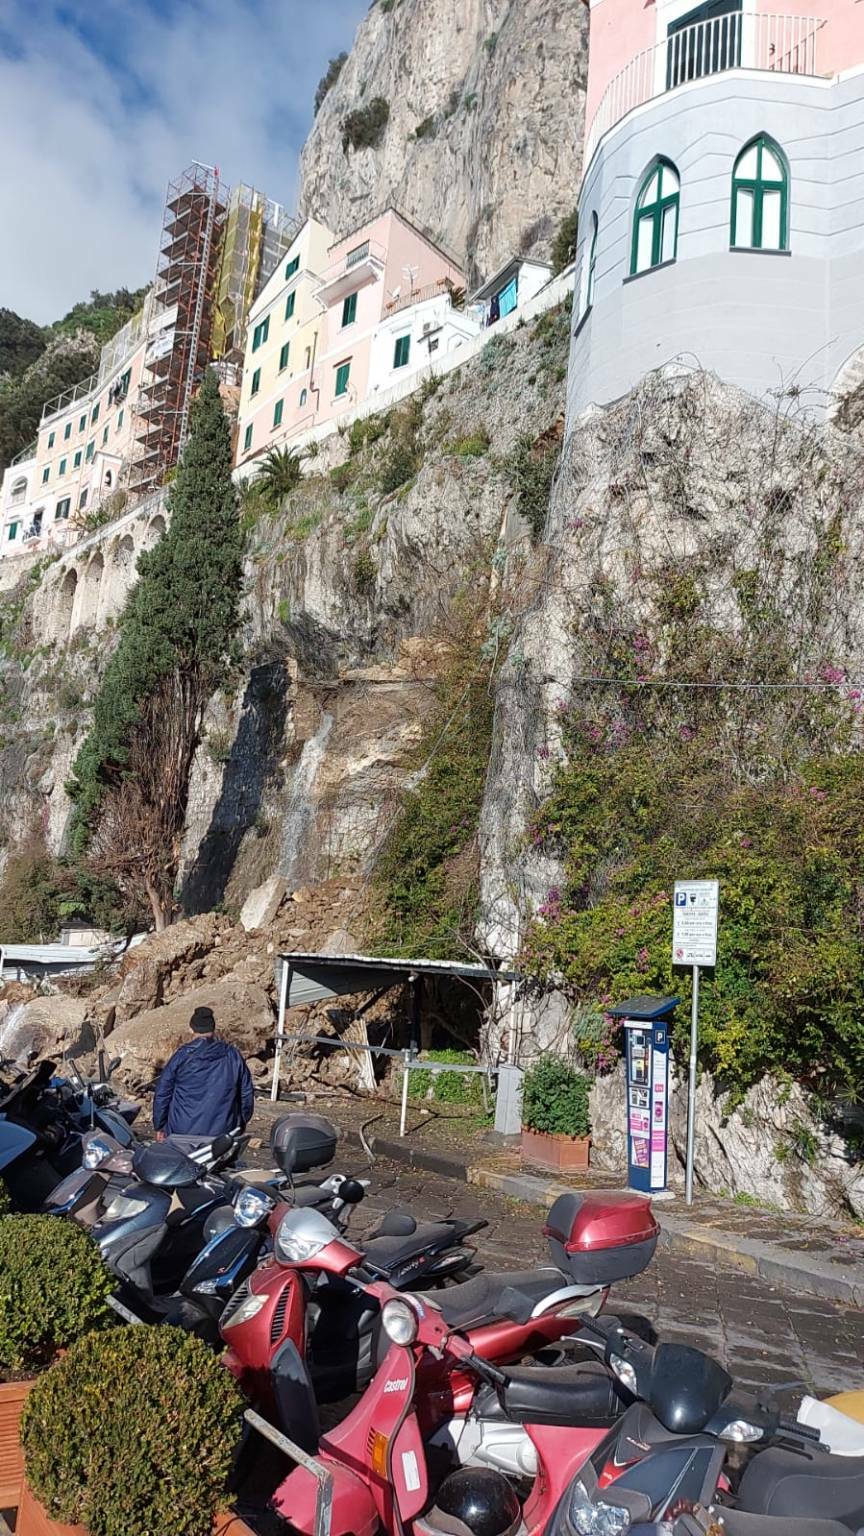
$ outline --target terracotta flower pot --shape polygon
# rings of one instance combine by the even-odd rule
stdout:
[[[572,1138],[559,1135],[554,1135],[523,1129],[521,1133],[521,1154],[523,1160],[554,1171],[563,1172],[587,1171],[589,1167],[590,1136]]]
[[[18,1382],[0,1383],[0,1509],[16,1508],[20,1502],[24,1475],[24,1467],[19,1432],[21,1415],[27,1396],[33,1385],[33,1378]]]
[[[89,1536],[86,1528],[79,1525],[70,1525],[54,1520],[49,1516],[25,1482],[23,1488],[16,1529],[16,1536]],[[251,1528],[231,1512],[218,1514],[213,1521],[213,1536],[254,1536]]]

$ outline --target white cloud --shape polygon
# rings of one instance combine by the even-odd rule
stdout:
[[[315,86],[331,55],[347,48],[369,0],[234,0],[107,0],[96,10],[79,0],[61,7],[52,0],[5,0],[0,10],[0,100],[3,116],[0,155],[3,236],[0,240],[0,303],[42,322],[53,320],[95,287],[106,289],[148,281],[155,265],[160,212],[166,183],[194,158],[218,166],[226,183],[244,180],[291,207],[295,203],[297,155],[310,123]]]

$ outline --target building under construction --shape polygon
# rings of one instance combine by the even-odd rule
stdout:
[[[253,189],[240,184],[231,194],[214,169],[195,162],[167,187],[143,375],[138,400],[135,453],[130,469],[130,489],[141,495],[157,488],[177,461],[187,434],[191,401],[210,360],[221,361],[226,384],[242,364],[248,313],[253,301],[292,240],[297,224],[282,208]]]

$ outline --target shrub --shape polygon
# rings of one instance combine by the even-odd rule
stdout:
[[[368,548],[363,548],[358,553],[354,562],[353,575],[356,590],[363,595],[367,595],[374,590],[377,571],[375,563]]]
[[[365,107],[356,109],[346,116],[342,124],[342,151],[346,153],[348,149],[376,148],[382,141],[390,115],[389,103],[383,97],[376,97]]]
[[[540,1057],[525,1074],[522,1095],[522,1122],[527,1129],[540,1133],[573,1137],[587,1136],[590,1132],[589,1095],[589,1082],[587,1077],[568,1065],[561,1057],[545,1055]]]
[[[349,453],[353,456],[360,452],[365,446],[373,444],[386,434],[390,424],[390,412],[369,415],[353,422],[348,433]]]
[[[483,456],[488,452],[490,445],[490,438],[486,428],[481,428],[475,432],[453,442],[448,447],[446,451],[452,455],[466,458]]]
[[[556,275],[565,269],[575,257],[578,235],[578,210],[575,208],[562,219],[557,232],[552,247],[551,256],[553,271]]]
[[[383,461],[379,484],[382,495],[389,495],[411,480],[418,470],[418,454],[414,442],[406,439],[400,439],[395,442]]]
[[[464,1074],[457,1072],[434,1072],[421,1069],[410,1073],[409,1078],[411,1097],[415,1099],[425,1099],[432,1088],[431,1097],[435,1102],[475,1106],[482,1105],[482,1091],[479,1073]],[[471,1052],[450,1049],[423,1052],[423,1059],[434,1063],[476,1065],[476,1058]]]
[[[7,1187],[4,1181],[0,1178],[0,1215],[7,1214],[11,1208],[11,1203]]]
[[[114,1283],[88,1235],[75,1225],[51,1216],[28,1216],[6,1216],[0,1219],[0,1363],[5,1369],[35,1371],[49,1364],[59,1351],[90,1330],[102,1326],[110,1315],[106,1303]]]
[[[317,114],[326,96],[339,77],[348,57],[347,52],[343,52],[330,60],[326,71],[320,80],[316,89],[314,100],[314,114]]]
[[[282,502],[300,483],[303,477],[302,458],[295,450],[272,448],[264,458],[258,475],[253,483],[253,489],[264,502],[272,508],[278,508]]]
[[[22,1416],[22,1438],[28,1482],[54,1519],[84,1524],[90,1536],[153,1536],[154,1532],[171,1532],[171,1536],[204,1536],[223,1498],[241,1423],[242,1399],[233,1379],[201,1341],[175,1328],[120,1328],[81,1340],[34,1385]]]
[[[416,140],[430,139],[435,137],[437,129],[437,120],[434,114],[428,116],[421,121],[414,130],[413,137]]]
[[[357,475],[357,467],[350,460],[331,469],[329,476],[331,482],[339,493],[343,494],[349,487]]]
[[[534,441],[526,435],[518,440],[508,464],[509,483],[515,495],[519,513],[527,521],[534,543],[542,536],[549,508],[553,481],[560,457],[560,444],[556,441]]]

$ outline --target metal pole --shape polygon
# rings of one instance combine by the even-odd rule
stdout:
[[[404,1138],[406,1133],[409,1075],[411,1054],[410,1050],[404,1051],[401,1105],[400,1128],[400,1138]]]
[[[693,1181],[695,1146],[696,1097],[699,994],[699,966],[694,964],[692,988],[691,1037],[690,1044],[688,1110],[685,1199],[688,1206],[692,1204],[693,1196]]]
[[[290,971],[290,964],[283,958],[280,985],[279,1005],[273,1075],[270,1098],[272,1102],[278,1102],[279,1082],[284,1035],[284,1029]]]

